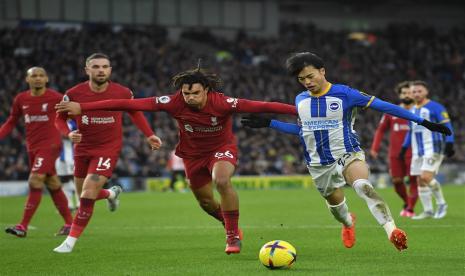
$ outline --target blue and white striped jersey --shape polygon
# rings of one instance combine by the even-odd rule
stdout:
[[[311,95],[309,91],[303,91],[296,98],[296,105],[301,123],[300,127],[294,124],[285,123],[274,120],[271,121],[270,127],[283,132],[299,135],[303,146],[305,147],[304,155],[308,165],[314,166],[325,165],[329,165],[342,157],[345,153],[362,151],[357,135],[353,127],[357,111],[357,108],[372,108],[389,114],[420,123],[423,119],[400,107],[383,101],[352,88],[345,85],[335,84],[330,84],[326,90],[316,96]]]
[[[336,85],[329,85],[328,90],[317,97],[313,96],[307,91],[300,93],[296,98],[296,105],[301,123],[301,131],[300,135],[306,147],[306,161],[311,165],[327,165],[334,162],[348,152],[357,152],[362,150],[357,135],[353,128],[356,114],[356,107],[368,107],[375,98],[347,86],[335,84]]]
[[[406,146],[411,142],[413,157],[420,157],[425,156],[430,157],[434,154],[442,154],[444,150],[446,142],[453,142],[453,135],[448,136],[446,137],[440,133],[432,132],[421,125],[415,123],[411,123],[411,130],[406,138]],[[416,106],[411,109],[412,113],[422,118],[432,122],[445,124],[453,131],[447,111],[444,106],[435,101],[429,100],[427,103],[421,106]]]

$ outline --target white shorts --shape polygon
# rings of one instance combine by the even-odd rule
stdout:
[[[444,158],[444,155],[440,154],[435,154],[432,156],[424,156],[412,157],[410,172],[411,175],[415,175],[416,176],[421,175],[422,171],[426,171],[433,172],[436,174],[438,173],[440,165],[441,165]]]
[[[74,165],[73,152],[72,143],[68,140],[64,140],[63,143],[63,147],[62,151],[60,155],[57,159],[55,163],[56,171],[58,176],[63,176],[74,175]]]
[[[333,193],[336,189],[344,186],[346,182],[343,176],[343,172],[347,167],[351,163],[356,160],[365,161],[365,155],[363,151],[358,152],[353,152],[345,154],[335,162],[329,165],[315,166],[307,166],[308,170],[314,181],[315,185],[322,196],[326,198]]]

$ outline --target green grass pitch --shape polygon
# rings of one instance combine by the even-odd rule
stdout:
[[[402,204],[391,188],[378,191],[387,200],[398,225],[408,233],[409,249],[400,253],[390,244],[382,227],[378,226],[362,200],[350,189],[346,189],[349,207],[357,216],[357,244],[351,249],[344,248],[340,239],[340,226],[332,217],[315,189],[263,190],[239,190],[241,206],[240,213],[240,225],[244,231],[242,254],[228,256],[224,252],[225,241],[224,232],[220,224],[200,210],[191,193],[122,193],[120,208],[114,213],[109,213],[104,202],[97,202],[92,220],[71,254],[58,254],[51,251],[65,239],[53,235],[63,224],[52,204],[49,196],[43,196],[41,205],[31,223],[27,238],[21,239],[4,233],[0,233],[0,275],[221,275],[269,275],[273,274],[326,275],[465,275],[465,186],[450,186],[444,186],[445,196],[449,204],[448,215],[442,220],[413,221],[398,216]],[[289,271],[269,271],[258,262],[258,251],[266,241],[282,239],[294,245],[297,250],[297,262]],[[4,228],[19,221],[25,197],[0,198],[0,226]],[[422,208],[418,202],[417,211]]]

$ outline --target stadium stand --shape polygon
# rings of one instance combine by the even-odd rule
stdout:
[[[444,104],[448,109],[456,131],[456,156],[448,161],[465,162],[465,117],[460,115],[461,105],[465,100],[465,28],[456,28],[440,32],[431,27],[426,27],[415,24],[399,24],[365,33],[322,30],[313,25],[302,25],[281,23],[279,37],[271,38],[254,38],[240,31],[233,40],[218,37],[204,29],[190,29],[183,32],[179,41],[175,42],[168,39],[166,30],[161,27],[137,27],[114,29],[106,25],[86,25],[81,30],[71,29],[63,30],[24,28],[0,28],[0,123],[6,120],[12,100],[17,93],[27,88],[24,79],[25,70],[32,66],[42,66],[49,72],[50,87],[62,92],[86,78],[83,67],[85,57],[94,52],[105,52],[112,58],[113,74],[112,79],[131,88],[136,98],[173,93],[170,83],[171,78],[176,72],[196,66],[198,58],[202,58],[204,66],[220,74],[224,81],[223,92],[230,96],[291,103],[302,88],[285,73],[283,64],[286,57],[292,52],[308,50],[316,52],[326,60],[327,79],[335,83],[344,83],[391,102],[396,98],[393,89],[397,81],[423,79],[430,84],[431,98]],[[241,175],[306,173],[298,139],[290,136],[283,139],[282,134],[271,130],[252,131],[237,127],[241,116],[235,116],[235,131],[239,140],[240,158],[237,173]],[[175,122],[164,113],[145,113],[157,133],[164,141],[164,147],[155,153],[149,150],[141,133],[125,117],[124,144],[120,161],[115,172],[118,176],[167,176],[166,164],[170,152],[178,141]],[[7,138],[0,142],[0,180],[15,180],[26,179],[28,175],[27,160],[23,129],[19,127]],[[374,130],[382,114],[367,110],[359,116],[356,128],[365,149],[369,148]],[[378,170],[386,170],[385,164],[377,164]],[[282,117],[291,122],[293,117]]]

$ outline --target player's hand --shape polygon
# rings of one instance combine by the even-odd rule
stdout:
[[[70,101],[72,102],[61,101],[61,102],[55,105],[55,108],[57,112],[67,112],[68,115],[80,115],[81,113],[81,108],[79,103]]]
[[[241,123],[244,127],[257,128],[262,128],[269,127],[271,122],[271,119],[257,116],[255,115],[249,115],[251,116],[246,116],[241,118]]]
[[[444,125],[439,123],[434,123],[429,121],[425,119],[420,125],[421,125],[430,130],[435,132],[439,132],[445,134],[446,136],[450,136],[452,133],[450,129]]]
[[[375,150],[370,150],[370,155],[373,159],[377,159],[378,157],[378,152],[374,151]]]
[[[399,153],[398,157],[396,157],[400,160],[404,160],[405,159],[405,155],[407,151],[408,148],[404,147],[402,147],[400,152]]]
[[[162,142],[160,138],[159,137],[155,135],[152,135],[146,138],[150,146],[152,151],[158,150],[162,146]]]
[[[446,142],[445,148],[445,152],[444,152],[446,156],[450,158],[451,157],[455,154],[455,152],[453,146],[454,146],[453,143],[449,143],[451,142],[447,143]]]
[[[75,131],[71,131],[68,135],[68,138],[74,143],[80,143],[82,139],[82,134],[77,130],[73,130]]]

